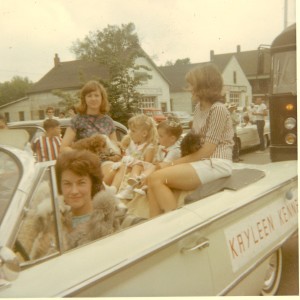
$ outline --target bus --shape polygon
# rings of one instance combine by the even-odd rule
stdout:
[[[293,24],[285,29],[284,31],[275,38],[270,48],[271,54],[271,88],[269,100],[270,124],[271,137],[270,150],[270,157],[272,162],[287,160],[297,160],[297,76],[296,72],[297,68],[296,59],[296,24]]]

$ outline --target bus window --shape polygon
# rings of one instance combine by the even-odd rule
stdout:
[[[288,93],[296,94],[296,51],[287,51],[289,52],[278,53],[274,54],[274,62],[273,83],[273,94]]]

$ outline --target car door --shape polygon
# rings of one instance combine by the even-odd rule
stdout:
[[[174,213],[151,220],[132,228],[126,229],[123,233],[115,234],[114,240],[119,239],[118,243],[122,244],[122,240],[126,239],[126,244],[119,251],[124,252],[126,259],[123,264],[118,264],[118,269],[112,272],[100,279],[92,282],[87,286],[72,292],[69,296],[91,297],[92,296],[118,297],[173,296],[188,296],[213,295],[213,286],[209,261],[209,248],[206,240],[203,239],[203,234],[202,230],[193,230],[189,232],[188,228],[197,226],[199,223],[199,218],[183,209],[180,209]],[[103,241],[103,253],[108,252],[110,247],[111,259],[111,265],[115,261],[112,257],[115,250],[111,249],[112,245],[109,246],[109,242],[113,237],[110,237]],[[181,225],[182,230],[175,230],[180,228]]]
[[[41,168],[39,178],[35,183],[27,201],[24,211],[21,217],[21,221],[16,231],[16,236],[12,248],[17,254],[22,266],[33,265],[37,262],[48,258],[54,255],[58,255],[60,251],[58,236],[58,230],[57,221],[54,204],[53,185],[53,179],[50,166],[49,167]]]

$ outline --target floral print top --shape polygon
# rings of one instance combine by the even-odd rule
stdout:
[[[71,127],[76,133],[76,137],[75,141],[88,137],[98,133],[110,136],[116,129],[112,118],[107,115],[84,115],[78,114],[72,118],[71,123]]]

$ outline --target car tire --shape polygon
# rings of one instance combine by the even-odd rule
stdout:
[[[275,295],[279,287],[280,282],[282,273],[282,251],[280,247],[278,250],[274,252],[271,256],[269,256],[267,260],[268,262],[268,267],[266,271],[263,289],[262,288],[261,295],[266,296],[271,296]]]

